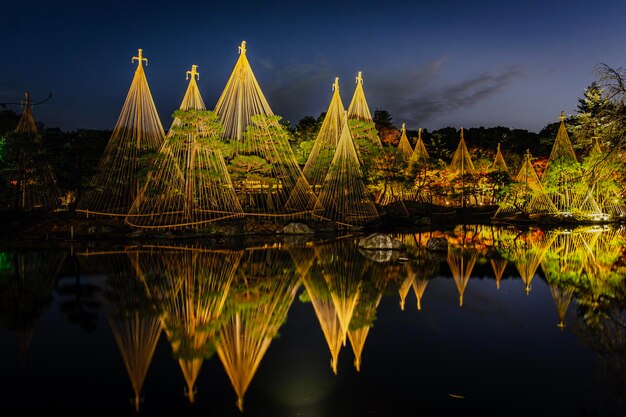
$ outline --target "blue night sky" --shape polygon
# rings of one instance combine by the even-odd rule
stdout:
[[[408,129],[453,127],[504,126],[535,131],[556,120],[561,110],[573,114],[585,87],[595,80],[594,67],[601,62],[614,67],[626,67],[626,1],[443,1],[369,2],[337,1],[291,2],[265,1],[249,2],[176,1],[40,2],[35,0],[27,3],[13,1],[2,6],[3,51],[0,61],[0,102],[17,101],[29,90],[37,102],[53,92],[53,99],[34,109],[35,118],[49,127],[111,129],[116,122],[135,70],[130,58],[142,47],[149,62],[146,74],[165,129],[169,128],[171,114],[179,105],[186,87],[185,72],[194,64],[199,65],[199,85],[208,108],[213,108],[238,57],[237,48],[242,40],[247,40],[248,56],[259,82],[274,112],[295,123],[305,115],[318,116],[329,104],[333,79],[339,75],[344,106],[348,105],[354,89],[356,71],[363,71],[365,92],[371,109],[389,110],[397,126],[406,121]]]

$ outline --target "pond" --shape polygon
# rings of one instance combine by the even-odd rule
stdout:
[[[0,366],[2,373],[0,400],[6,410],[28,414],[61,412],[66,415],[328,416],[529,415],[623,415],[626,411],[626,261],[626,229],[589,227],[572,230],[519,230],[486,226],[459,226],[449,231],[393,235],[407,246],[404,252],[364,251],[358,248],[359,235],[312,241],[297,239],[232,248],[185,242],[118,245],[114,248],[18,249],[0,252]],[[447,237],[448,253],[434,253],[425,249],[430,237]]]

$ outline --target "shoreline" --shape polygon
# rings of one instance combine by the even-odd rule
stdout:
[[[88,247],[92,246],[124,244],[145,245],[184,241],[205,246],[227,247],[235,248],[245,246],[251,242],[263,244],[290,243],[298,244],[313,240],[333,239],[345,235],[366,235],[370,233],[421,233],[450,230],[459,225],[488,225],[498,227],[515,227],[520,229],[537,228],[543,229],[570,228],[581,226],[620,226],[624,221],[590,221],[573,217],[544,216],[533,216],[498,219],[492,218],[498,206],[455,208],[413,203],[409,204],[400,203],[404,210],[398,210],[398,203],[380,207],[382,221],[368,226],[340,229],[333,222],[316,220],[311,217],[297,219],[272,219],[253,217],[207,223],[202,229],[168,229],[150,230],[133,227],[126,224],[123,217],[89,217],[72,211],[42,212],[4,212],[0,217],[0,247],[79,245]],[[284,227],[291,223],[303,224],[304,233]]]

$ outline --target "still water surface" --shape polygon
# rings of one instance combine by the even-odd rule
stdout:
[[[0,253],[0,404],[11,413],[83,415],[312,416],[426,416],[433,415],[534,416],[624,415],[626,394],[625,231],[621,229],[582,228],[572,231],[522,231],[467,225],[448,232],[396,235],[408,248],[400,253],[360,251],[357,236],[328,241],[288,242],[226,250],[195,244],[131,245],[115,250],[17,250]],[[431,236],[447,236],[448,254],[434,254],[424,249]]]

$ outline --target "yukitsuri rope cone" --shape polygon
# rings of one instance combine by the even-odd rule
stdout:
[[[362,226],[367,225],[380,219],[376,208],[367,191],[363,181],[363,176],[358,156],[351,135],[346,116],[343,122],[343,127],[339,142],[320,192],[315,208],[314,215],[320,219],[333,221],[342,227]]]
[[[345,112],[341,98],[339,85],[337,76],[332,86],[333,94],[321,126],[305,165],[303,169],[303,173],[309,184],[315,193],[319,194],[329,169],[340,139],[344,123]]]
[[[160,151],[153,170],[149,172],[146,183],[141,189],[126,218],[126,222],[135,227],[159,229],[170,228],[199,228],[207,223],[219,220],[243,217],[243,212],[226,168],[221,149],[224,145],[220,138],[222,128],[217,115],[206,110],[196,82],[197,66],[193,65],[191,71],[186,71],[189,84],[178,112],[175,113],[175,117],[164,144]]]
[[[516,191],[508,194],[500,203],[499,207],[494,216],[495,217],[504,217],[509,216],[521,211],[528,212],[530,201],[533,201],[533,205],[535,212],[548,213],[555,213],[558,211],[552,200],[547,194],[531,162],[532,156],[527,149],[523,163],[514,179],[517,183]]]
[[[449,173],[452,175],[461,175],[474,173],[475,169],[464,138],[464,130],[462,127],[460,130],[460,140],[451,162],[448,168]]]
[[[367,124],[371,124],[371,128],[369,128],[366,136],[369,141],[379,149],[382,149],[382,144],[378,136],[378,132],[376,131],[369,107],[366,100],[363,85],[362,71],[359,71],[356,80],[356,87],[347,112],[349,121],[358,120]],[[356,132],[352,132],[354,136]],[[358,147],[357,150],[359,152]]]
[[[626,217],[626,206],[623,199],[620,194],[620,188],[614,179],[618,174],[618,169],[620,162],[615,153],[604,153],[600,145],[598,138],[596,137],[592,148],[586,160],[585,161],[590,170],[589,182],[590,186],[590,191],[594,196],[598,205],[602,212],[608,215],[614,220]]]
[[[567,214],[574,212],[585,214],[601,213],[601,211],[590,189],[582,177],[582,171],[571,143],[564,122],[565,116],[562,111],[560,118],[561,122],[549,159],[547,167],[542,176],[541,181],[557,212],[546,211],[547,207],[534,197],[530,202],[528,213],[539,213],[556,214],[560,213]]]
[[[98,166],[96,173],[89,183],[86,191],[78,201],[77,211],[82,213],[109,216],[126,216],[140,189],[140,181],[137,175],[142,168],[142,159],[148,155],[158,152],[163,143],[165,134],[152,98],[143,67],[143,63],[148,61],[142,54],[142,49],[138,49],[138,56],[132,58],[133,63],[137,59],[138,65],[124,105]]]
[[[422,138],[422,128],[418,128],[418,139],[409,160],[409,164],[420,163],[424,163],[428,161],[430,157],[428,153]]]
[[[8,135],[4,147],[3,159],[9,166],[6,177],[6,182],[9,189],[9,206],[14,209],[27,210],[41,209],[52,210],[58,208],[61,202],[60,193],[58,189],[56,179],[51,167],[47,161],[46,157],[32,112],[32,101],[28,92],[25,92],[25,98],[22,102],[24,109],[15,130]]]
[[[425,189],[426,179],[428,168],[426,165],[430,159],[430,155],[429,155],[422,138],[422,128],[418,128],[418,138],[408,164],[409,172],[416,172],[415,185],[422,188],[415,191],[413,199],[417,201],[428,201],[427,192]],[[419,170],[415,168],[419,166]],[[421,187],[417,185],[421,183]]]
[[[493,163],[490,167],[489,170],[491,171],[508,173],[508,167],[503,157],[501,150],[500,143],[498,143],[497,148],[497,152]]]
[[[235,272],[244,251],[212,251],[199,248],[157,248],[148,254],[138,254],[146,272],[156,263],[162,267],[158,277],[151,277],[146,286],[154,299],[158,300],[161,313],[161,322],[172,348],[173,355],[177,359],[186,383],[185,394],[192,404],[195,400],[196,389],[195,384],[204,361],[214,355],[217,336],[225,304],[229,295]]]
[[[397,181],[389,181],[388,187],[378,196],[377,201],[379,204],[386,205],[396,202],[400,202],[396,215],[408,217],[408,211],[403,202],[405,200],[412,200],[414,197],[414,193],[405,185]],[[413,150],[407,137],[405,123],[403,123],[401,129],[401,137],[398,146],[399,157],[407,163],[407,168],[408,168],[410,160],[413,154]]]
[[[263,248],[246,250],[241,261],[231,288],[231,293],[223,314],[225,314],[219,333],[217,348],[217,353],[237,395],[237,406],[242,412],[245,394],[261,362],[273,339],[278,336],[278,331],[286,320],[288,311],[300,287],[300,278],[296,273],[291,256],[284,250]]]
[[[406,127],[404,122],[401,128],[401,136],[400,140],[398,144],[398,149],[401,155],[404,160],[408,161],[414,153],[413,148],[412,148],[406,133]]]
[[[223,91],[215,107],[214,111],[220,116],[224,129],[222,135],[223,138],[237,141],[242,141],[246,128],[251,122],[254,115],[273,115],[272,111],[256,79],[246,55],[247,52],[246,41],[243,41],[239,47],[239,57]]]
[[[215,109],[222,121],[224,127],[222,138],[230,142],[234,156],[228,160],[227,168],[245,216],[259,216],[273,218],[297,218],[306,217],[312,210],[315,204],[315,197],[301,171],[289,142],[289,134],[280,123],[281,118],[273,114],[253,73],[246,55],[246,44],[244,40],[239,48],[239,58]]]
[[[348,108],[348,119],[357,119],[368,122],[372,122],[373,121],[371,113],[368,106],[363,87],[363,82],[362,73],[363,72],[359,71],[356,78],[356,87],[352,99]]]
[[[142,399],[142,388],[162,329],[159,317],[136,270],[132,266],[131,260],[127,254],[122,252],[92,255],[95,259],[87,261],[98,264],[98,272],[107,274],[105,293],[108,309],[107,317],[122,357],[134,391],[133,405],[138,413]]]

